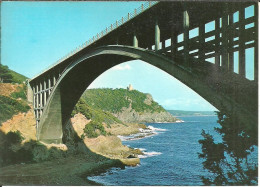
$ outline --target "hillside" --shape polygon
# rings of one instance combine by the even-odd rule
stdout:
[[[28,79],[27,77],[18,73],[14,71],[9,69],[8,66],[3,66],[5,65],[0,64],[0,82],[7,83],[17,83],[21,84],[22,83]]]
[[[177,120],[161,106],[156,102],[155,102],[150,94],[146,94],[135,90],[128,91],[130,90],[119,88],[121,89],[102,88],[104,89],[89,89],[83,94],[82,98],[87,104],[93,108],[102,110],[111,113],[120,120],[126,123],[154,122],[174,122]]]
[[[13,85],[9,83],[0,83],[0,127],[2,123],[2,122],[7,121],[5,120],[11,119],[13,115],[23,112],[22,113],[29,111],[30,107],[27,103],[25,94],[26,88],[24,85]]]
[[[209,116],[216,115],[215,111],[191,111],[175,110],[166,110],[173,115],[178,117],[179,116]]]
[[[81,98],[77,103],[64,130],[63,144],[53,144],[47,145],[36,140],[36,129],[34,113],[31,104],[27,102],[26,95],[26,86],[23,81],[24,77],[18,76],[14,80],[12,75],[18,75],[5,67],[5,75],[1,74],[1,81],[5,82],[0,84],[0,168],[6,166],[23,162],[26,168],[28,163],[42,162],[48,160],[59,159],[63,159],[77,154],[79,158],[79,162],[88,162],[80,158],[90,157],[99,159],[96,164],[88,163],[94,165],[92,168],[103,168],[106,163],[101,159],[111,161],[112,166],[116,163],[127,165],[135,165],[140,162],[139,158],[132,158],[132,155],[142,154],[139,150],[130,148],[122,144],[117,135],[131,134],[139,132],[139,128],[145,128],[145,125],[133,124],[126,124],[108,112],[104,111],[100,109],[91,107],[85,103]],[[89,168],[90,172],[93,169]],[[19,84],[20,81],[24,83]]]

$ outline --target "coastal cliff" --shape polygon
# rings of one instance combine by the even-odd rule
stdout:
[[[171,115],[170,113],[165,111],[157,112],[152,113],[148,111],[142,112],[136,112],[133,108],[132,110],[131,104],[128,108],[124,107],[122,108],[120,112],[114,113],[114,114],[118,119],[127,123],[154,123],[165,122],[163,123],[172,122],[176,122],[176,118]]]
[[[178,120],[174,117],[161,106],[156,102],[155,102],[150,94],[140,92],[136,90],[130,89],[114,89],[107,88],[103,89],[89,89],[83,94],[82,98],[87,104],[93,108],[101,109],[108,112],[112,114],[120,120],[125,123],[148,123],[169,122],[175,122]]]

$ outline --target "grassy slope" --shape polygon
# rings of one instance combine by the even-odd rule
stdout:
[[[158,103],[152,100],[150,104],[145,104],[144,102],[147,97],[147,94],[137,91],[138,90],[129,91],[125,89],[113,89],[106,88],[102,89],[92,89],[88,90],[84,93],[82,97],[89,106],[107,111],[114,113],[118,112],[124,107],[129,107],[130,103],[132,103],[132,107],[135,111],[140,112],[148,111],[153,112],[158,112],[165,111]]]
[[[23,100],[21,100],[19,101],[13,98],[0,95],[0,124],[5,121],[11,118],[12,118],[12,116],[19,113],[20,112],[27,112],[30,108],[27,103]]]
[[[26,79],[28,79],[27,77],[18,73],[14,71],[9,69],[8,66],[7,66],[0,64],[0,72],[2,75],[3,76],[9,74],[7,75],[11,75],[11,77],[9,77],[7,82],[12,83],[18,83],[20,84],[26,81]],[[5,80],[4,81],[5,83]]]
[[[25,85],[21,85],[19,88],[8,96],[6,96],[0,95],[0,126],[1,124],[1,123],[9,119],[14,115],[19,113],[20,112],[27,112],[30,108],[27,103],[26,98],[26,87]],[[1,68],[6,68],[7,72],[12,75],[11,82],[21,84],[28,78],[24,76],[12,70],[11,70],[6,66],[1,65]],[[1,86],[2,90],[3,89],[5,88]],[[2,83],[0,84],[5,84],[3,83]]]
[[[75,114],[80,113],[81,113],[88,119],[89,119],[100,122],[103,122],[109,125],[111,124],[118,123],[123,124],[123,122],[118,119],[108,112],[103,111],[100,109],[91,107],[82,99],[81,98],[74,108],[73,112],[72,113],[72,118]]]
[[[13,82],[16,83],[24,83],[22,82],[27,81],[25,80],[29,78],[16,72],[12,70],[10,70],[10,72],[13,77]]]

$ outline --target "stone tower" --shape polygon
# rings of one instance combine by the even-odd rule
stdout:
[[[129,84],[129,86],[127,88],[128,91],[130,91],[134,90],[131,84]]]

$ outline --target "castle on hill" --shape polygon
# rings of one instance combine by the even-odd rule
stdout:
[[[130,91],[134,90],[132,85],[130,83],[129,86],[127,88],[128,91]]]

